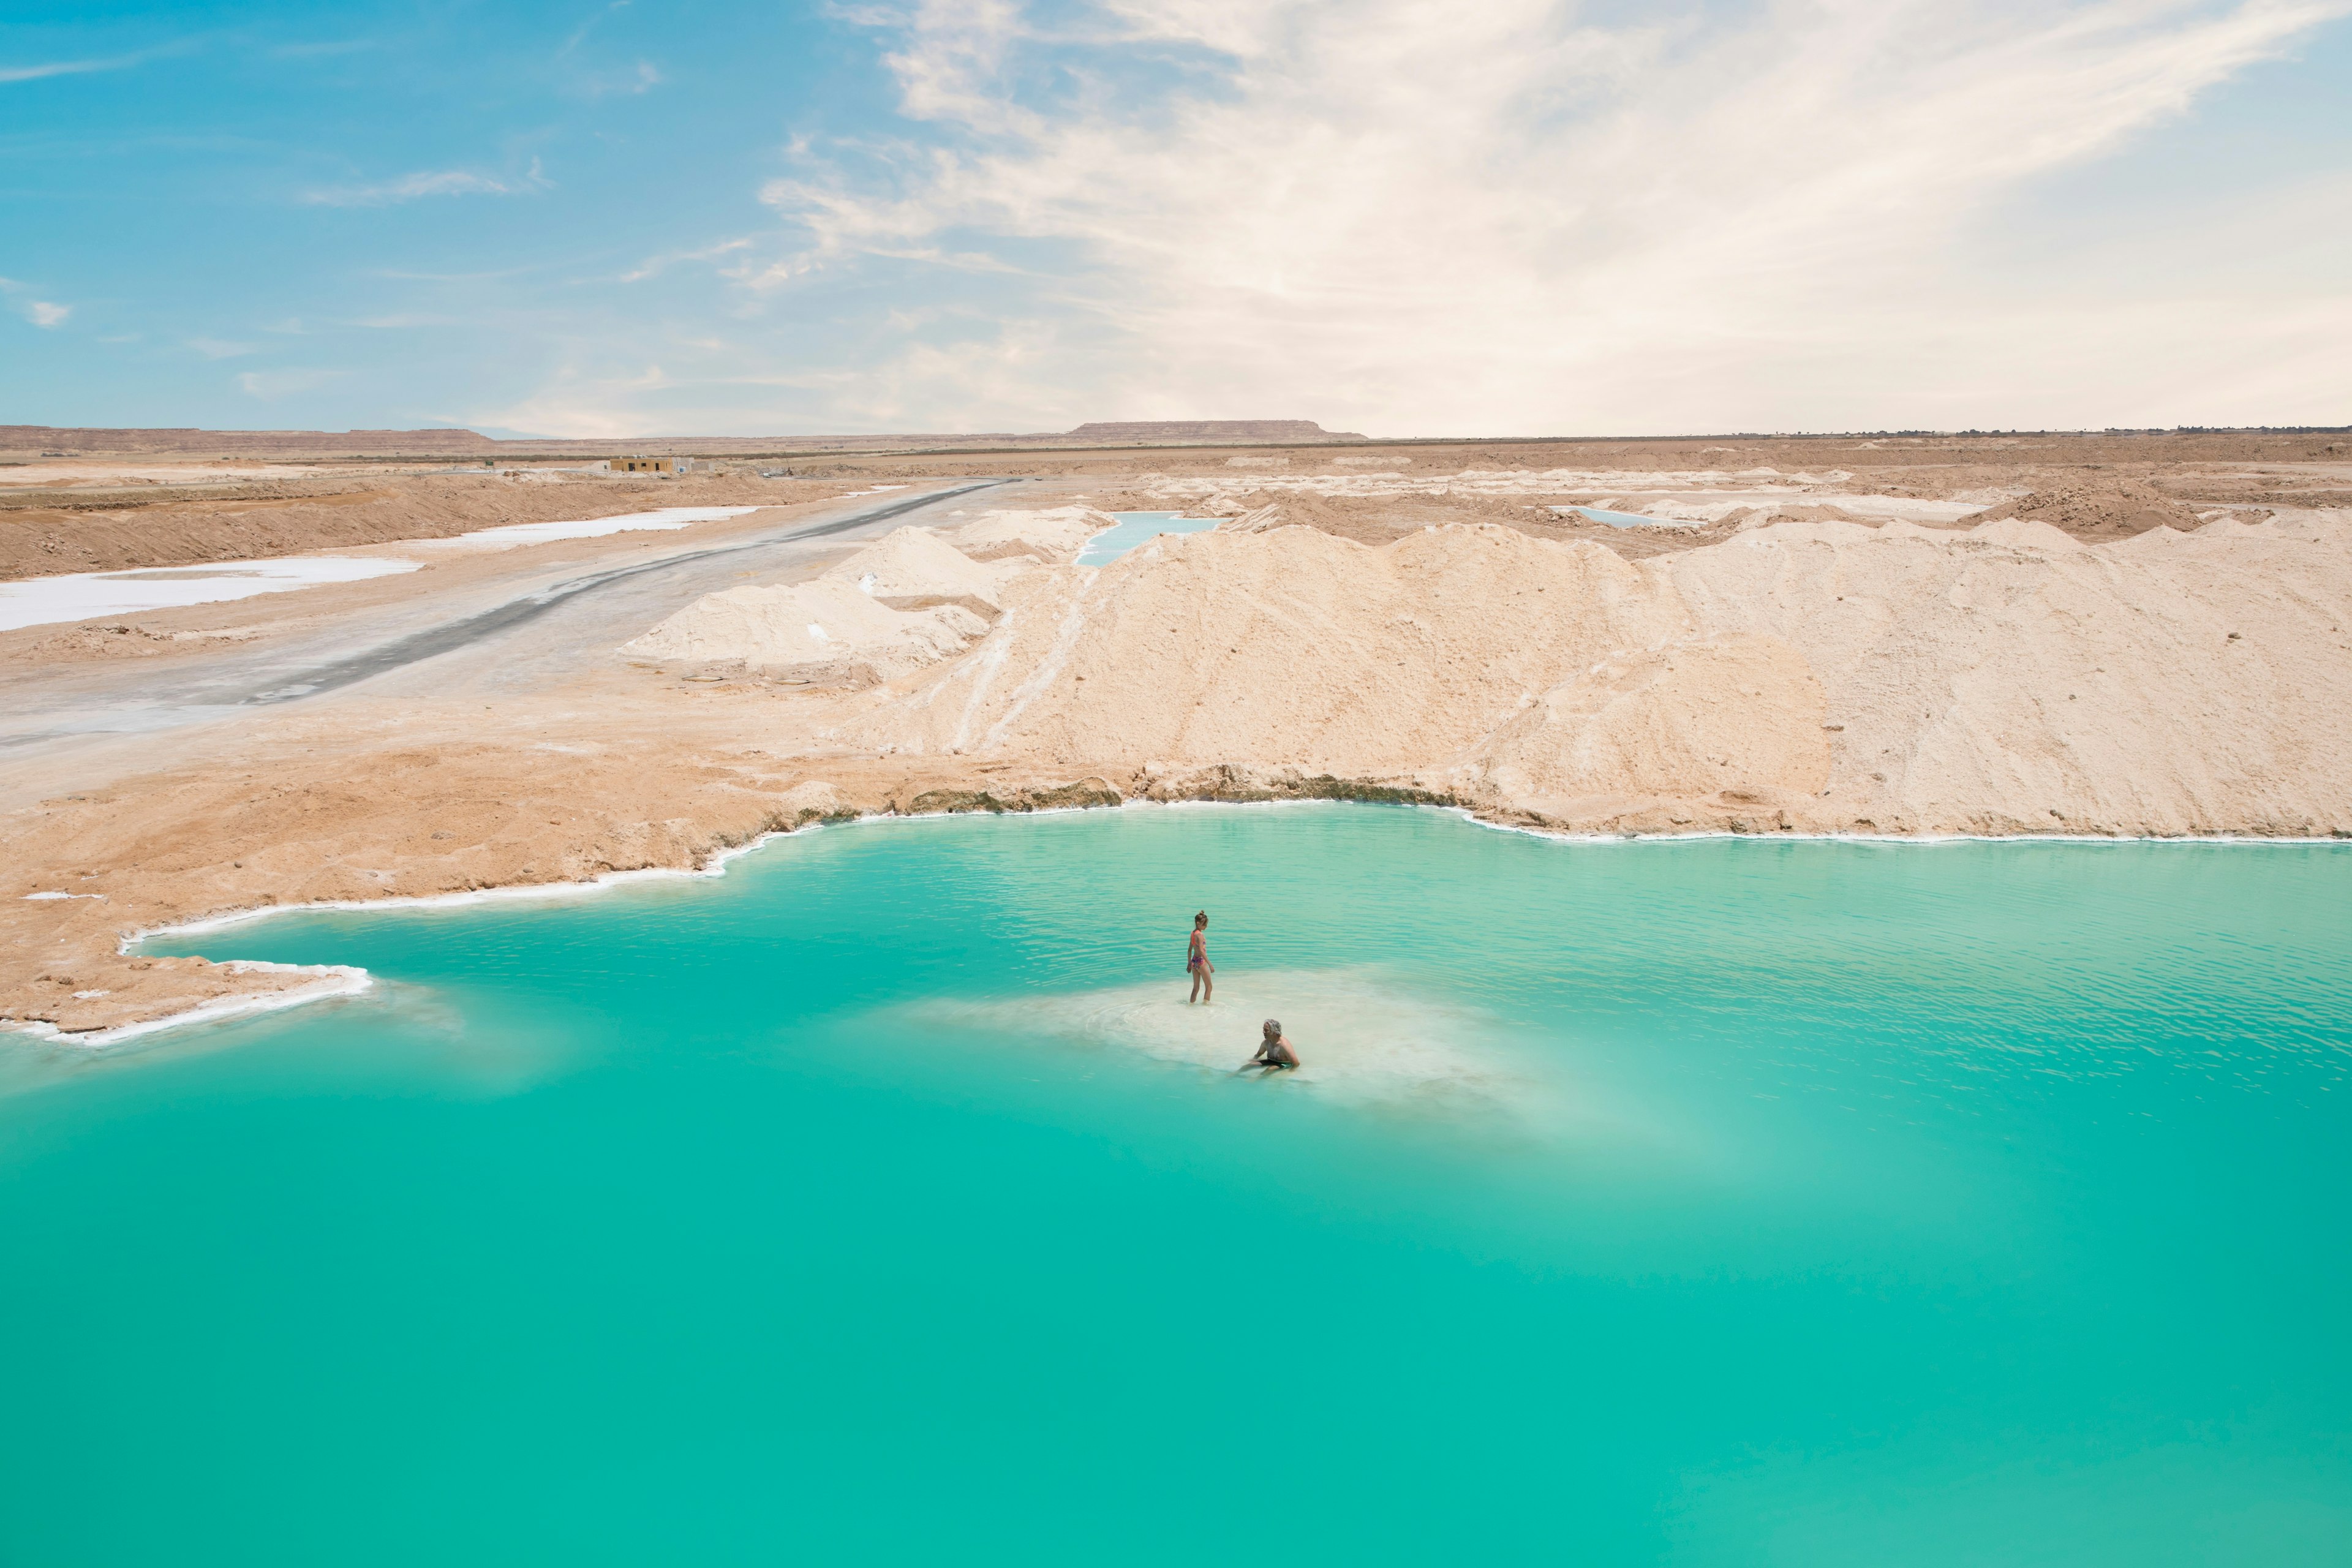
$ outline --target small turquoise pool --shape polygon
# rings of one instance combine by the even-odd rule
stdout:
[[[1164,533],[1192,533],[1213,529],[1223,519],[1186,517],[1175,511],[1116,512],[1117,525],[1099,532],[1087,542],[1076,559],[1077,565],[1102,566],[1116,561],[1151,539]]]
[[[1591,521],[1619,528],[1645,527],[1690,528],[1704,526],[1685,520],[1662,518],[1589,507],[1578,506],[1565,509],[1580,514]]]
[[[1401,807],[1166,807],[834,827],[771,843],[717,879],[650,882],[564,901],[289,916],[155,944],[179,952],[367,966],[373,994],[88,1053],[0,1043],[0,1560],[12,1568],[415,1568],[419,1564],[1668,1564],[1689,1568],[2337,1568],[2352,1546],[2352,846],[1549,842]],[[1307,1069],[1269,1082],[1234,1077],[1267,1016],[1281,1019]],[[1185,936],[1206,907],[1217,1001],[1186,1005]]]

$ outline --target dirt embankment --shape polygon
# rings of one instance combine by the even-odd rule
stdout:
[[[1018,781],[950,762],[858,757],[816,743],[793,718],[812,705],[741,687],[666,691],[656,709],[569,723],[514,711],[486,726],[505,739],[462,738],[466,719],[401,705],[397,737],[374,711],[347,729],[289,724],[253,739],[237,764],[179,767],[45,801],[0,818],[0,1018],[88,1032],[315,984],[315,973],[237,970],[199,960],[123,956],[118,946],[135,932],[224,911],[583,881],[612,871],[690,868],[761,834],[856,815],[1115,804],[1138,784],[1082,776]],[[815,754],[774,756],[777,744]]]
[[[51,498],[35,492],[12,496],[0,510],[0,579],[271,557],[412,539],[444,537],[510,523],[569,521],[674,506],[786,505],[847,492],[840,481],[692,478],[670,481],[592,479],[508,479],[487,476],[382,477],[338,492],[314,485],[264,488],[231,498],[177,497],[150,502],[133,500],[87,502],[68,489]]]
[[[1422,529],[1451,523],[1489,523],[1556,542],[1580,541],[1598,545],[1629,561],[1718,543],[1738,530],[1735,522],[1692,528],[1626,529],[1553,510],[1571,503],[1566,497],[1525,501],[1462,495],[1388,499],[1259,491],[1241,498],[1245,513],[1258,513],[1252,525],[1260,531],[1293,523],[1369,545],[1386,544]]]
[[[2195,510],[2143,479],[2075,480],[2036,490],[1988,510],[1986,519],[2018,517],[2047,523],[2081,541],[2099,542],[2131,537],[2155,528],[2168,528],[2183,532],[2192,531],[2202,524]]]
[[[2192,536],[2161,529],[2095,549],[2037,521],[2006,519],[1969,531],[1833,522],[1769,525],[1712,546],[1633,563],[1580,541],[1559,544],[1487,524],[1420,531],[1375,549],[1303,528],[1161,539],[1101,573],[1047,567],[1013,581],[985,647],[919,679],[840,728],[845,740],[901,754],[973,757],[1052,770],[1212,769],[1379,781],[1560,826],[1653,832],[1755,817],[1796,831],[2322,835],[2352,828],[2352,526],[2310,515],[2290,523],[2214,523]]]

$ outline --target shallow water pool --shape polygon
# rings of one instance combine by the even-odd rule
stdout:
[[[9,1045],[0,1122],[9,1418],[0,1425],[0,1560],[11,1564],[934,1562],[2336,1564],[2352,1546],[2352,847],[1546,842],[1404,808],[1173,808],[837,827],[775,842],[713,879],[641,884],[572,901],[289,917],[186,937],[177,951],[369,967],[372,996],[85,1053]],[[1185,931],[1205,906],[1220,992],[1206,1010],[1183,1005]],[[1307,1065],[1269,1082],[1232,1076],[1272,1014]]]
[[[1092,536],[1076,557],[1076,565],[1101,566],[1114,563],[1154,537],[1166,533],[1185,534],[1213,530],[1223,520],[1218,518],[1190,518],[1177,512],[1151,511],[1112,513],[1117,524]]]
[[[1678,528],[1698,528],[1706,525],[1685,520],[1658,517],[1591,507],[1575,506],[1553,510],[1576,512],[1590,521],[1619,528],[1652,527]]]

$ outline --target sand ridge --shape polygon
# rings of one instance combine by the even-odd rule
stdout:
[[[1110,568],[1043,570],[1015,580],[986,651],[916,679],[834,732],[857,748],[1069,769],[1233,770],[1369,780],[1567,827],[1651,830],[1754,816],[1788,830],[1938,833],[2327,834],[2352,828],[2351,542],[2342,520],[2317,515],[2298,526],[2217,523],[2189,536],[2163,529],[2096,551],[2044,524],[2001,519],[1966,531],[1837,522],[1775,524],[1708,547],[1633,563],[1585,542],[1557,543],[1493,525],[1445,525],[1376,548],[1300,527],[1160,538]]]

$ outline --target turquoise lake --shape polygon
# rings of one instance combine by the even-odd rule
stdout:
[[[1545,841],[1402,807],[1173,808],[849,826],[776,840],[713,878],[643,882],[575,899],[284,917],[186,936],[157,950],[368,967],[371,994],[86,1051],[0,1043],[0,1561],[14,1568],[173,1564],[1288,1563],[2326,1565],[2352,1556],[2352,847]],[[1183,947],[1193,910],[1209,910],[1218,999],[1188,1010]],[[1230,1074],[1277,1016],[1307,1070],[1266,1081]]]

